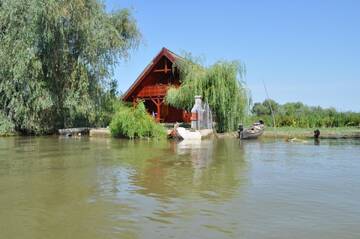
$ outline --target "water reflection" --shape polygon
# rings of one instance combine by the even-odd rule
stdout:
[[[360,232],[356,226],[360,223],[359,194],[354,188],[360,187],[360,162],[358,158],[360,141],[332,141],[322,140],[321,145],[286,143],[282,141],[258,141],[240,142],[236,140],[210,140],[194,142],[144,141],[86,138],[69,138],[46,137],[20,138],[0,138],[0,226],[1,238],[187,238],[263,238],[274,232],[275,238],[291,238],[296,234],[305,239],[314,234],[321,238],[358,238],[350,236]]]
[[[320,139],[318,138],[314,138],[314,145],[320,145]]]
[[[175,152],[179,155],[189,155],[191,162],[193,170],[193,182],[195,185],[199,185],[201,181],[201,177],[203,173],[210,165],[213,160],[213,152],[214,140],[205,140],[201,141],[197,140],[184,140],[176,144]]]

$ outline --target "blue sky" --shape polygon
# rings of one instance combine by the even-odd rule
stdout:
[[[124,92],[156,54],[164,47],[178,53],[186,51],[206,59],[205,63],[209,65],[218,60],[241,60],[247,67],[246,83],[252,94],[253,102],[265,100],[266,96],[262,81],[266,83],[270,97],[281,103],[292,101],[301,101],[309,105],[332,106],[339,110],[347,110],[360,111],[360,0],[342,0],[276,1],[264,0],[230,1],[226,0],[218,1],[152,1],[138,0],[130,1],[104,0],[109,11],[125,7],[131,8],[143,35],[143,42],[137,50],[131,51],[131,58],[119,65],[115,71],[115,77],[118,81],[119,89]]]

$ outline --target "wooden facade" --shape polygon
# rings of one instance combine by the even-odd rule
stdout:
[[[186,111],[169,106],[164,101],[167,91],[170,86],[174,86],[176,87],[180,86],[179,75],[177,70],[174,64],[176,60],[180,59],[180,57],[164,47],[144,70],[123,96],[123,100],[126,101],[135,103],[140,100],[144,101],[145,106],[149,114],[154,115],[157,121],[166,123],[181,122],[190,122],[190,116]]]

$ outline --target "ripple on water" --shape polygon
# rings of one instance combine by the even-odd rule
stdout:
[[[339,238],[360,239],[360,191],[355,189],[360,188],[360,141],[321,141],[320,145],[302,144],[291,144],[280,141],[258,141],[240,142],[232,139],[206,140],[195,144],[171,142],[129,141],[110,139],[61,139],[54,137],[41,137],[25,138],[0,138],[0,225],[1,237],[8,238],[176,238]]]

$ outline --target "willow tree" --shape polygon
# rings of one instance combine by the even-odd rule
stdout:
[[[204,101],[208,103],[215,117],[217,130],[220,132],[231,131],[236,129],[239,123],[243,121],[245,116],[249,100],[247,91],[243,79],[245,72],[245,66],[238,61],[219,61],[208,67],[203,66],[194,58],[184,57],[186,58],[177,61],[176,65],[180,73],[181,86],[178,88],[170,88],[166,97],[166,102],[175,107],[191,110],[194,103],[194,95],[201,95]]]
[[[110,13],[106,12],[103,4],[97,0],[0,0],[0,111],[9,120],[14,123],[16,130],[33,133],[40,133],[62,127],[74,126],[78,124],[95,124],[98,119],[98,114],[101,110],[103,96],[109,93],[110,87],[113,83],[113,67],[122,58],[128,56],[129,49],[138,46],[140,35],[136,23],[128,9],[123,9]]]

